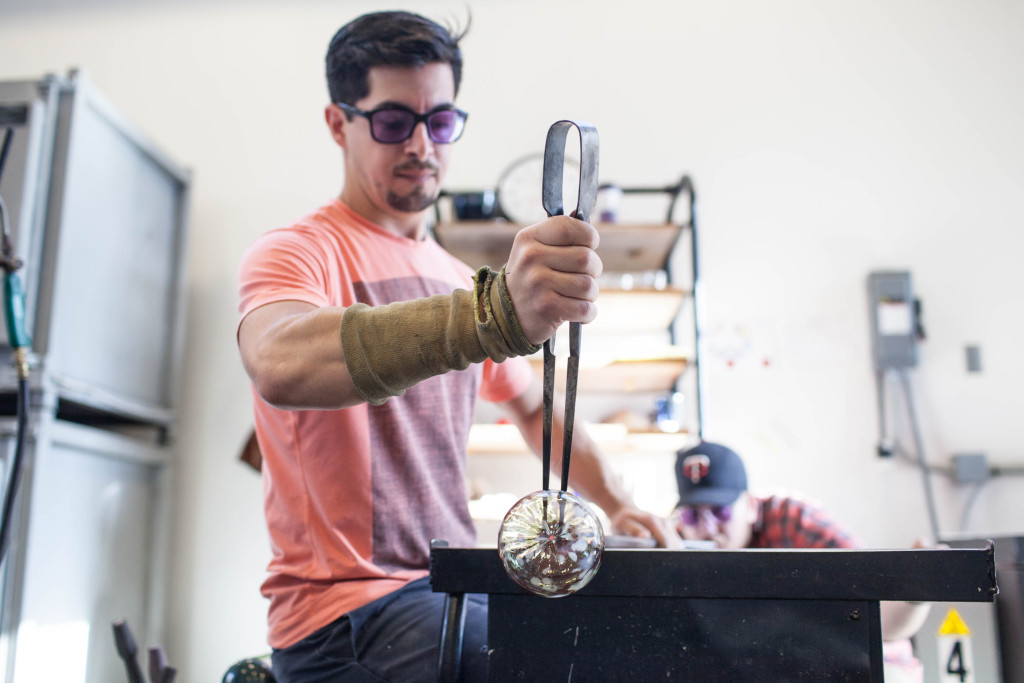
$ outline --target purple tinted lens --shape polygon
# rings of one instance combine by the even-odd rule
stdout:
[[[413,112],[400,109],[384,109],[373,112],[371,120],[372,132],[375,139],[382,143],[397,143],[409,138],[416,122]]]
[[[439,110],[429,115],[427,121],[429,136],[433,142],[443,144],[452,142],[460,136],[464,124],[464,120],[460,114],[453,110]]]
[[[705,510],[709,511],[718,522],[728,522],[732,516],[732,510],[731,506],[708,506],[706,507],[685,507],[681,508],[680,518],[683,524],[689,526],[696,526],[702,517]]]
[[[697,522],[698,518],[696,509],[688,507],[682,507],[680,514],[680,518],[683,524],[687,526],[695,526]]]

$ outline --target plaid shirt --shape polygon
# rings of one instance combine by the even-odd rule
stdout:
[[[862,542],[848,530],[829,516],[817,505],[805,499],[789,496],[773,495],[765,497],[754,496],[758,503],[759,513],[748,548],[857,548],[863,546]]]

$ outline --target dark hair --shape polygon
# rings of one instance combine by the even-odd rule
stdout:
[[[332,38],[326,56],[326,78],[331,101],[352,104],[369,94],[368,73],[373,66],[422,66],[432,63],[448,63],[452,68],[456,95],[461,81],[462,54],[457,42],[468,32],[468,27],[457,34],[420,15],[403,11],[385,11],[362,15],[339,29]]]

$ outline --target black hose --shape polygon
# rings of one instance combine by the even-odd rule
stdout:
[[[17,428],[14,453],[11,463],[7,486],[4,496],[2,515],[0,519],[0,565],[5,560],[9,543],[10,527],[22,470],[23,455],[28,427],[29,406],[30,396],[29,382],[27,378],[19,378],[18,385],[17,418]]]

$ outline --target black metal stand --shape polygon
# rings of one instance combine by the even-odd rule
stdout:
[[[488,593],[489,681],[524,680],[843,681],[883,681],[879,605],[880,600],[993,602],[997,591],[992,545],[984,549],[922,550],[759,550],[725,551],[606,550],[600,572],[586,588],[568,598],[550,599],[529,595],[507,577],[495,550],[432,547],[431,580],[434,591],[461,597],[466,593]],[[443,660],[456,650],[449,642],[462,637],[458,629],[447,628],[442,634],[442,680],[453,680],[454,663]]]

